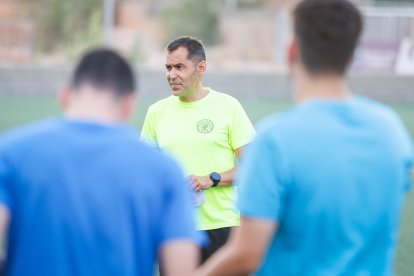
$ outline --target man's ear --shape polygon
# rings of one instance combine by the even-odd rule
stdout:
[[[198,63],[197,66],[197,70],[200,75],[203,75],[205,73],[206,69],[206,61],[202,61]]]
[[[60,90],[58,97],[59,104],[62,109],[65,110],[67,109],[70,103],[71,99],[71,88],[70,86],[66,86]]]
[[[130,93],[127,95],[123,96],[121,106],[121,113],[122,119],[127,120],[132,117],[135,109],[136,99],[136,97],[134,93]]]
[[[297,41],[294,39],[292,39],[288,46],[287,52],[288,62],[290,66],[291,66],[297,62],[298,56],[298,48]]]

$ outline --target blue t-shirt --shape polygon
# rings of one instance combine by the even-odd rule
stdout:
[[[0,203],[10,210],[11,218],[7,241],[7,252],[6,269],[7,275],[153,275],[158,251],[162,244],[177,239],[198,240],[194,222],[189,192],[180,169],[175,163],[156,149],[147,146],[140,142],[137,132],[124,125],[107,125],[62,119],[52,119],[11,131],[3,135],[0,140]]]
[[[278,224],[278,230],[272,240],[261,266],[257,272],[258,275],[341,275],[388,275],[392,273],[400,214],[404,193],[408,190],[410,169],[413,164],[413,146],[408,134],[397,116],[390,109],[366,99],[356,97],[345,101],[317,100],[306,102],[279,116],[269,118],[263,124],[256,139],[248,149],[242,161],[238,183],[240,187],[239,205],[242,216],[273,221]]]

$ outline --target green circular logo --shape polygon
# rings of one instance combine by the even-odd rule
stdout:
[[[212,131],[214,127],[214,125],[212,121],[208,119],[203,119],[198,122],[197,127],[198,132],[205,134],[206,134]]]

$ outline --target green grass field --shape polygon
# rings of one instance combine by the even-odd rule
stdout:
[[[23,124],[51,116],[59,116],[60,112],[56,98],[50,97],[0,97],[0,133],[7,129]],[[402,226],[400,236],[395,270],[397,275],[414,275],[414,266],[412,263],[414,259],[414,187],[407,197],[402,219]],[[279,112],[288,109],[290,104],[286,102],[260,101],[241,101],[251,119],[255,123],[262,118],[274,112]],[[394,103],[390,105],[401,115],[401,117],[414,138],[414,104],[402,103]],[[146,111],[148,107],[153,101],[148,99],[137,102],[137,110],[131,122],[138,130],[141,128]]]

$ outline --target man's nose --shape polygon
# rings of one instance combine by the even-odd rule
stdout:
[[[167,78],[170,79],[175,79],[177,76],[175,69],[171,69],[170,71],[167,71]]]

